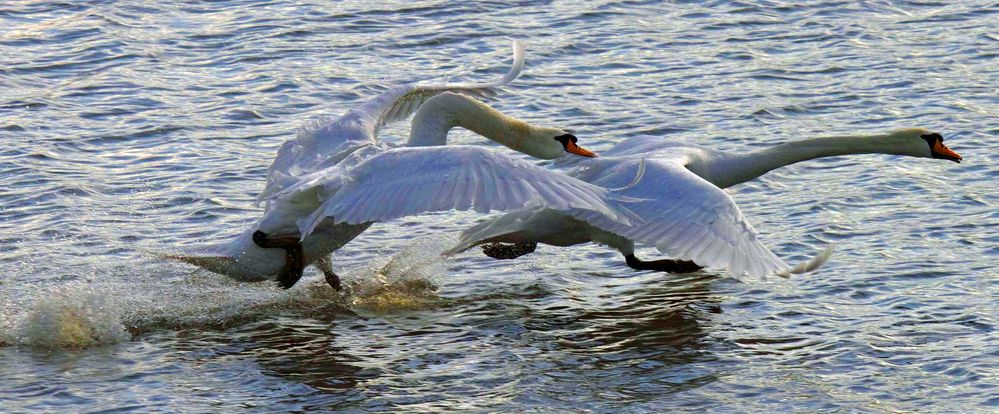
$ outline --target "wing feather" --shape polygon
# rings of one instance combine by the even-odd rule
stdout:
[[[725,267],[733,275],[763,276],[787,270],[789,266],[762,244],[755,231],[728,194],[686,169],[682,157],[658,157],[646,160],[645,173],[638,182],[621,190],[619,194],[638,201],[627,203],[627,207],[639,218],[628,224],[618,223],[591,211],[579,212],[570,210],[569,214],[599,228],[622,236],[634,241],[653,245],[666,254],[703,265]],[[607,187],[618,187],[633,181],[640,159],[628,158],[629,168],[616,166],[605,175],[600,175],[594,183]]]
[[[617,201],[618,197],[609,190],[543,168],[490,149],[472,146],[398,148],[382,152],[347,172],[350,176],[338,190],[332,193],[300,227],[302,237],[307,236],[325,217],[332,217],[335,223],[345,222],[352,224],[386,220],[425,212],[455,209],[485,212],[492,210],[510,210],[536,204],[557,210],[592,211],[604,218],[607,223],[627,223],[632,214]],[[439,194],[447,197],[434,197]]]
[[[483,207],[484,206],[495,205],[496,201],[492,198],[496,189],[495,182],[488,177],[488,173],[482,165],[476,167],[479,171],[479,178],[481,179],[479,187],[479,201]],[[478,211],[481,213],[489,212],[487,211]]]
[[[366,115],[367,126],[373,131],[389,123],[406,119],[416,111],[422,104],[435,95],[445,92],[461,93],[474,96],[489,96],[496,93],[493,89],[508,84],[517,78],[523,70],[525,63],[525,55],[522,43],[515,40],[512,45],[513,53],[513,64],[507,73],[498,81],[481,83],[412,84],[396,87],[384,92],[359,108],[358,112]]]
[[[471,207],[472,199],[473,198],[469,197],[472,193],[473,187],[473,182],[467,169],[462,169],[457,172],[457,181],[459,186],[458,189],[460,190],[455,199],[455,206],[454,208],[460,211],[466,211]]]
[[[377,143],[376,139],[379,128],[389,123],[406,119],[431,97],[444,92],[453,92],[479,96],[488,96],[496,93],[493,89],[507,84],[517,78],[523,70],[525,59],[523,45],[518,41],[513,41],[513,64],[508,72],[498,81],[482,83],[408,84],[392,87],[339,117],[327,117],[306,123],[295,138],[283,143],[268,170],[268,177],[264,190],[258,195],[257,204],[268,200],[268,211],[273,196],[296,184],[300,177],[322,170],[340,162],[357,150]]]

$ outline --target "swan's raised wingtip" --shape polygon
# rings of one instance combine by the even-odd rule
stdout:
[[[516,39],[512,41],[513,63],[510,69],[502,79],[492,85],[493,86],[500,86],[508,84],[520,76],[526,63],[524,44],[519,40]]]
[[[824,265],[827,262],[834,250],[834,244],[828,244],[825,248],[808,261],[800,263],[796,266],[794,268],[777,273],[777,275],[785,278],[790,277],[791,274],[801,274],[813,271]]]

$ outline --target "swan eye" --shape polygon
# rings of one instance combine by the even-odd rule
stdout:
[[[932,133],[928,134],[924,134],[920,136],[929,146],[932,152],[937,143],[943,143],[943,137],[938,133]]]
[[[596,154],[577,145],[578,138],[571,134],[564,134],[553,138],[562,144],[564,150],[567,152],[586,157],[596,157]]]
[[[920,135],[928,144],[932,146],[933,145],[937,142],[943,142],[943,136],[938,133],[931,133],[929,134]]]
[[[558,136],[554,137],[554,139],[562,144],[564,149],[568,149],[570,142],[574,144],[577,143],[578,139],[577,137],[571,134],[565,134]]]

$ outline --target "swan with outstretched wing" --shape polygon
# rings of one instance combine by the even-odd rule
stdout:
[[[491,258],[510,259],[532,252],[538,243],[567,246],[593,241],[613,247],[622,253],[628,266],[640,270],[654,270],[682,273],[698,270],[706,266],[726,269],[732,275],[765,276],[807,272],[822,265],[832,251],[828,247],[811,260],[791,267],[765,246],[733,200],[723,189],[754,179],[776,168],[815,158],[856,154],[878,153],[961,161],[962,157],[944,145],[941,134],[914,128],[884,134],[817,138],[791,142],[759,151],[741,154],[727,153],[653,136],[631,138],[604,152],[600,159],[580,160],[571,176],[606,188],[627,187],[618,193],[636,200],[627,207],[637,217],[627,223],[613,221],[600,214],[572,209],[560,211],[539,207],[517,210],[479,224],[464,231],[458,244],[446,254],[455,254],[480,244]],[[675,259],[644,261],[634,256],[635,242],[650,244]]]
[[[327,256],[356,237],[374,222],[432,211],[473,209],[480,212],[538,206],[558,210],[591,211],[615,221],[627,222],[628,214],[611,191],[522,161],[496,150],[481,147],[445,145],[449,129],[462,126],[518,152],[542,159],[596,156],[578,145],[576,137],[561,129],[536,126],[505,115],[472,97],[491,95],[495,88],[516,79],[525,64],[521,44],[514,42],[514,66],[499,82],[478,84],[411,85],[392,88],[342,116],[308,128],[296,138],[282,145],[268,173],[267,184],[257,201],[266,203],[264,215],[253,227],[224,245],[198,249],[196,253],[169,256],[244,281],[276,280],[281,287],[291,288],[301,277],[305,266],[316,263],[332,287],[342,288]],[[391,148],[376,141],[378,129],[387,122],[404,119],[416,111],[407,147]]]

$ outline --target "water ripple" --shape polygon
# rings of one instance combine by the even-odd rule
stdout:
[[[208,3],[13,1],[0,9],[0,270],[1,403],[8,411],[206,411],[232,407],[241,411],[482,411],[988,412],[996,410],[997,256],[999,150],[995,4],[897,1],[709,2],[600,1],[596,2],[314,3],[277,0],[232,0]],[[506,68],[509,38],[526,40],[529,60],[525,74],[491,102],[498,108],[532,122],[570,129],[598,151],[636,134],[659,135],[742,152],[791,139],[918,126],[939,130],[966,160],[959,166],[887,156],[836,157],[788,167],[731,192],[770,247],[789,261],[802,260],[823,243],[836,243],[834,258],[819,273],[785,281],[737,282],[710,271],[680,276],[632,272],[606,247],[543,248],[521,260],[497,262],[472,252],[445,263],[435,257],[443,234],[453,234],[479,218],[473,214],[434,214],[376,225],[336,255],[336,266],[355,290],[352,296],[333,295],[315,273],[291,292],[245,284],[157,259],[156,253],[231,236],[260,215],[253,202],[276,148],[310,118],[339,113],[397,81],[491,79]],[[391,142],[409,134],[402,123],[381,132]],[[456,143],[480,142],[470,133],[456,132]]]

